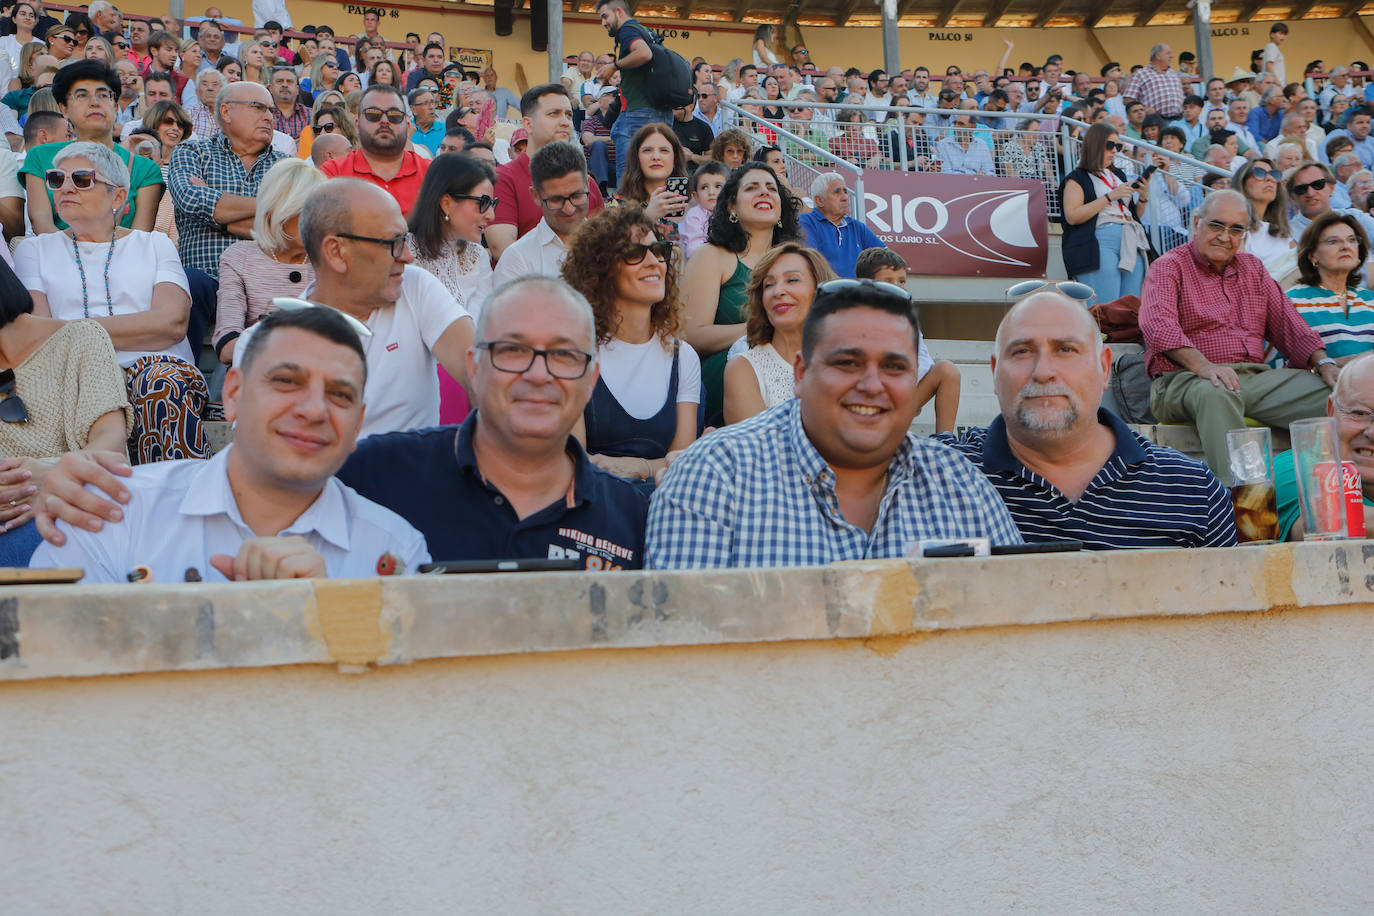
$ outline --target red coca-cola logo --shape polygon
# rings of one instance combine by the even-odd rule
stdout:
[[[1362,483],[1357,470],[1352,463],[1345,462],[1341,464],[1331,464],[1324,474],[1321,483],[1323,492],[1328,494],[1345,493],[1362,488]]]

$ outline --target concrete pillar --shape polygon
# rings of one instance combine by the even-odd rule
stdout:
[[[897,15],[896,0],[878,0],[882,13],[882,35],[884,70],[890,75],[900,72],[901,68],[897,27]]]
[[[559,82],[565,67],[563,60],[564,56],[563,43],[563,15],[562,0],[545,0],[548,4],[548,81],[555,84]]]
[[[1191,0],[1189,5],[1194,7],[1193,27],[1195,39],[1198,70],[1204,84],[1215,75],[1211,43],[1210,26],[1211,0]]]

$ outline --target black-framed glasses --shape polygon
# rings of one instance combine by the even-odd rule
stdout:
[[[374,107],[370,107],[360,112],[369,123],[379,123],[384,117],[391,125],[400,125],[405,119],[405,113],[398,109],[390,109],[384,110]]]
[[[60,169],[51,169],[45,172],[44,179],[47,187],[53,191],[59,190],[65,186],[69,178],[73,186],[78,190],[87,190],[97,183],[113,186],[99,177],[98,173],[93,169],[77,169],[67,173]]]
[[[636,265],[642,263],[648,253],[652,252],[662,263],[667,264],[671,256],[673,248],[673,242],[660,240],[650,244],[631,244],[626,246],[620,256],[626,265]]]
[[[566,380],[575,380],[583,377],[593,359],[593,355],[574,348],[561,348],[539,349],[513,341],[496,340],[477,343],[475,348],[487,350],[493,367],[500,371],[516,374],[527,372],[533,365],[535,358],[540,357],[544,359],[547,370],[553,377]]]
[[[589,193],[585,191],[580,191],[569,195],[551,195],[540,199],[541,204],[551,209],[562,210],[570,202],[575,208],[583,206],[589,200]]]
[[[484,213],[495,209],[499,202],[499,198],[489,195],[477,195],[450,193],[448,196],[456,200],[469,200],[477,203],[479,211]]]
[[[409,235],[403,234],[391,239],[386,239],[340,232],[336,236],[352,240],[363,241],[383,246],[388,247],[392,258],[399,259],[406,249]]]
[[[1105,146],[1106,150],[1110,152],[1119,152],[1125,149],[1125,144],[1117,141],[1106,141]]]
[[[823,283],[817,287],[817,293],[838,293],[859,291],[880,293],[885,295],[898,297],[910,301],[912,297],[908,290],[895,284],[867,279],[840,278]]]
[[[129,50],[131,46],[129,42],[115,42],[115,47],[121,50]]]
[[[1329,181],[1325,178],[1321,178],[1305,184],[1295,184],[1292,188],[1292,193],[1296,196],[1304,195],[1309,189],[1317,191],[1322,191],[1327,185]]]
[[[337,129],[337,125],[333,122],[321,122],[316,125],[317,129],[325,133],[329,133],[334,131]]]
[[[76,38],[69,34],[60,34],[52,37],[65,42],[69,45],[74,45],[78,42]]]
[[[6,369],[0,372],[0,395],[4,395],[4,399],[0,401],[0,421],[8,423],[23,423],[28,421],[28,412],[25,403],[15,390],[16,380],[13,369]]]
[[[272,106],[257,101],[245,99],[226,99],[224,103],[231,104],[243,105],[250,108],[253,112],[259,116],[270,116],[273,110]]]

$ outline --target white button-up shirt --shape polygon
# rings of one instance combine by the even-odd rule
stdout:
[[[558,277],[566,254],[566,246],[545,220],[541,218],[536,227],[513,243],[503,252],[494,270],[493,286],[498,287],[505,283],[518,278],[535,275]]]
[[[140,565],[148,567],[157,583],[183,582],[189,569],[195,569],[204,581],[227,581],[209,562],[214,554],[236,555],[244,541],[258,537],[243,521],[226,474],[232,445],[208,461],[194,459],[160,462],[136,467],[125,483],[131,495],[120,523],[107,523],[99,533],[57,522],[68,541],[61,548],[43,542],[30,560],[32,568],[78,567],[85,570],[84,584],[127,582],[129,573]],[[377,576],[379,560],[387,553],[400,560],[411,574],[430,559],[423,536],[397,514],[362,497],[332,477],[328,480],[314,503],[279,535],[301,535],[323,558],[330,578],[360,578]]]

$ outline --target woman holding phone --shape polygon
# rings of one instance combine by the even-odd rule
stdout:
[[[1066,271],[1071,278],[1093,288],[1098,302],[1109,302],[1125,295],[1140,295],[1146,268],[1147,237],[1139,219],[1148,199],[1148,174],[1133,182],[1112,162],[1122,147],[1115,129],[1107,122],[1098,122],[1084,131],[1079,166],[1064,177],[1060,190],[1063,207],[1063,234],[1062,253]]]
[[[642,206],[660,235],[666,240],[676,242],[679,237],[679,225],[689,201],[686,192],[686,161],[680,141],[669,126],[661,123],[652,123],[640,128],[631,141],[624,175],[610,205],[636,204]]]

